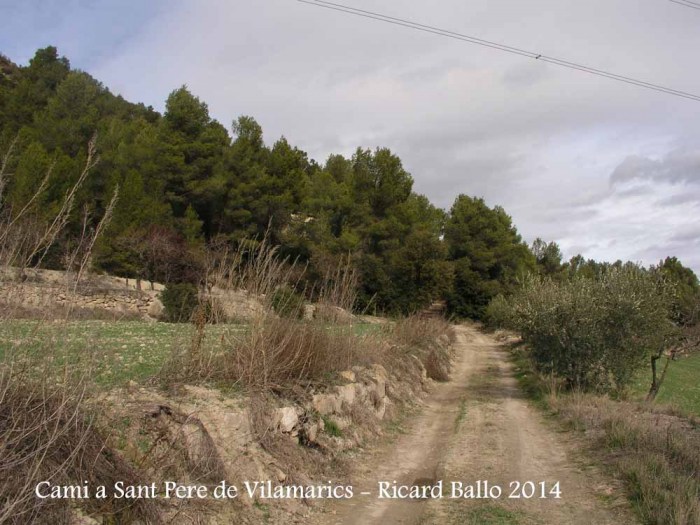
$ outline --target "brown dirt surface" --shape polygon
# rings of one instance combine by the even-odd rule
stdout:
[[[618,483],[610,479],[583,457],[575,437],[550,421],[524,397],[513,375],[513,368],[503,344],[471,326],[456,327],[455,362],[450,381],[436,385],[419,414],[407,421],[405,433],[361,457],[353,473],[354,499],[329,501],[314,509],[309,522],[316,524],[360,525],[371,524],[613,524],[637,522]],[[431,485],[443,480],[442,498],[421,499],[378,499],[378,481],[386,481],[409,485]],[[475,485],[478,479],[502,487],[502,497],[495,499],[452,499],[452,481]],[[536,489],[535,498],[510,499],[511,482],[533,482]],[[556,500],[549,492],[558,481],[562,497]],[[539,499],[540,482],[545,482],[547,498]]]

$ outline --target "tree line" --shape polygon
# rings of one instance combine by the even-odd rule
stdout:
[[[26,66],[18,66],[0,54],[0,152],[14,151],[7,158],[7,185],[0,190],[0,213],[9,213],[32,203],[34,212],[23,216],[38,223],[49,222],[82,171],[87,157],[86,145],[96,136],[99,159],[75,196],[74,211],[61,235],[42,259],[42,266],[64,269],[72,241],[87,229],[94,229],[109,208],[111,218],[92,251],[92,268],[120,276],[169,283],[198,282],[211,250],[234,249],[266,239],[276,246],[280,255],[307,269],[295,283],[300,290],[309,289],[349,256],[361,279],[356,309],[391,314],[416,312],[438,299],[444,299],[453,315],[481,319],[493,297],[510,295],[526,274],[539,274],[562,280],[568,275],[597,272],[602,265],[578,256],[564,263],[557,245],[538,240],[528,247],[503,208],[489,206],[480,198],[459,194],[449,211],[442,210],[413,190],[413,180],[398,156],[386,148],[358,149],[351,156],[331,155],[320,164],[282,136],[269,146],[259,123],[251,116],[239,116],[228,129],[210,116],[207,105],[183,86],[169,94],[162,114],[150,107],[125,101],[86,73],[72,68],[53,46],[38,50]],[[108,207],[115,193],[119,194],[112,210]]]

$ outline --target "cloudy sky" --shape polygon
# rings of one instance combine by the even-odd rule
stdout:
[[[332,152],[351,154],[356,147],[389,146],[415,178],[415,189],[446,209],[459,193],[481,196],[491,205],[500,204],[510,213],[523,237],[530,241],[539,236],[559,243],[567,257],[578,253],[597,259],[654,263],[666,255],[676,255],[700,273],[700,102],[667,95],[490,49],[303,4],[289,0],[0,0],[0,51],[19,63],[26,63],[38,47],[54,44],[76,67],[90,72],[116,93],[161,109],[169,92],[183,84],[208,103],[212,115],[227,126],[240,114],[253,115],[262,125],[269,144],[282,135],[321,162]],[[665,0],[443,0],[436,2],[411,0],[342,0],[353,6],[448,29],[700,95],[700,69],[696,58],[700,43],[700,11]]]

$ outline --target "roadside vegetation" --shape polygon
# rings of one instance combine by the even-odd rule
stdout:
[[[581,267],[576,271],[554,265],[551,272],[525,278],[514,295],[493,299],[487,311],[492,325],[510,328],[522,336],[513,351],[518,377],[523,387],[544,408],[572,428],[583,432],[582,439],[588,443],[589,453],[624,480],[633,506],[644,523],[694,525],[700,524],[700,428],[697,416],[697,344],[698,281],[694,274],[670,257],[657,266],[646,269],[633,264]],[[668,400],[674,401],[673,405],[658,404]]]
[[[634,509],[643,523],[653,525],[697,525],[700,521],[700,420],[666,405],[651,404],[645,401],[632,401],[614,400],[607,396],[578,391],[568,392],[559,389],[550,377],[539,374],[532,365],[526,348],[517,345],[513,350],[516,374],[522,386],[544,410],[553,415],[568,428],[576,431],[584,446],[584,452],[605,467],[610,474],[623,480]]]
[[[678,356],[675,360],[670,361],[665,379],[656,400],[658,403],[677,407],[680,411],[700,417],[700,352],[696,351],[685,355]],[[644,369],[643,373],[638,374],[631,386],[630,397],[643,399],[648,395],[649,383],[648,371]]]
[[[7,290],[0,307],[0,523],[64,522],[77,511],[104,517],[107,523],[160,523],[164,510],[159,502],[148,501],[126,506],[115,500],[89,501],[78,511],[63,501],[36,501],[30,488],[48,476],[60,483],[111,482],[117,478],[139,483],[161,467],[188,427],[195,429],[205,453],[204,467],[186,456],[172,471],[196,479],[217,477],[224,469],[202,421],[157,403],[152,419],[167,415],[177,428],[138,428],[152,440],[131,432],[134,422],[125,415],[122,428],[105,419],[102,402],[112,391],[157,388],[157,396],[215,387],[249,400],[252,432],[263,449],[290,467],[291,479],[323,452],[304,432],[296,443],[272,430],[280,423],[272,417],[285,401],[300,403],[341,382],[340,374],[375,367],[374,411],[386,409],[377,391],[386,394],[386,374],[401,377],[410,389],[421,388],[426,377],[443,382],[450,376],[449,324],[418,314],[438,300],[452,317],[478,319],[520,333],[526,346],[521,374],[535,391],[543,377],[549,390],[543,401],[603,450],[627,482],[641,516],[649,523],[698,524],[698,450],[696,421],[652,402],[675,399],[684,410],[698,412],[698,326],[700,286],[694,273],[673,256],[648,269],[632,263],[602,263],[576,256],[564,262],[556,242],[525,244],[506,211],[479,198],[459,194],[447,212],[413,191],[413,179],[389,148],[357,149],[352,156],[332,155],[320,164],[282,137],[268,146],[262,128],[251,116],[240,116],[228,129],[210,117],[207,105],[183,86],[170,93],[163,114],[118,97],[86,73],[73,69],[54,47],[46,47],[21,67],[0,55],[0,273]],[[163,323],[98,320],[99,313],[66,304],[52,311],[29,311],[12,298],[29,284],[28,269],[61,269],[65,291],[80,292],[90,274],[103,272],[136,281],[139,289],[162,283]],[[346,423],[323,414],[321,432],[340,439],[370,420],[358,409]],[[252,299],[255,314],[242,323],[233,322],[222,299],[228,292]],[[390,316],[379,324],[361,324],[359,314]],[[647,404],[625,401],[642,390]],[[316,464],[338,469],[334,455]]]
[[[445,321],[416,319],[363,327],[352,312],[357,302],[358,274],[349,259],[311,284],[300,285],[308,268],[284,255],[264,237],[256,242],[241,242],[234,247],[201,247],[208,263],[194,285],[189,281],[167,283],[163,293],[166,322],[75,320],[70,303],[59,311],[33,312],[29,320],[9,295],[0,308],[0,498],[0,523],[64,523],[88,516],[116,523],[162,523],[186,509],[174,509],[162,500],[103,498],[38,500],[33,494],[38,482],[77,486],[146,485],[171,476],[192,481],[219,482],[227,474],[212,438],[201,420],[162,404],[148,417],[118,416],[110,411],[141,389],[163,399],[186,386],[196,385],[233,395],[249,406],[251,430],[260,447],[286,469],[285,476],[320,476],[338,468],[332,447],[321,451],[278,434],[275,416],[281,403],[309,401],[311,392],[337,383],[339,371],[383,365],[382,372],[407,374],[421,386],[421,369],[437,379],[447,379],[449,363],[448,340],[436,345],[435,339],[449,333]],[[86,227],[78,239],[71,240],[68,219],[75,211],[75,199],[97,161],[91,141],[83,174],[67,192],[53,219],[42,221],[35,213],[46,186],[40,186],[25,208],[6,205],[0,207],[0,264],[13,283],[12,293],[22,294],[27,269],[39,267],[59,237],[74,248],[63,259],[79,263],[67,265],[63,284],[67,291],[78,289],[90,272],[91,251],[110,220],[110,211],[92,228]],[[245,323],[230,323],[212,290],[233,290],[257,298],[259,315]],[[324,417],[322,431],[331,439],[345,435],[336,418]],[[352,414],[359,426],[367,417],[359,408]],[[189,431],[201,436],[195,445],[187,441]],[[8,177],[6,160],[0,173],[0,183]],[[168,422],[151,423],[163,415]]]

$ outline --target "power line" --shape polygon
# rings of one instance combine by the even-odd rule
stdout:
[[[296,0],[302,3],[358,16],[437,35],[487,47],[553,64],[558,66],[580,71],[671,95],[680,97],[700,102],[700,95],[683,91],[598,69],[572,62],[483,39],[400,18],[390,16],[345,5],[322,0]]]
[[[700,10],[700,4],[689,0],[668,0],[671,2],[687,7]]]

